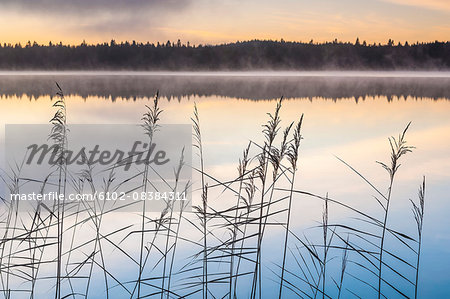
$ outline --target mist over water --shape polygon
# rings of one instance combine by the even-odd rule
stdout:
[[[143,97],[152,97],[158,90],[161,95],[170,99],[174,98],[202,96],[217,96],[251,100],[271,100],[281,98],[322,98],[336,100],[347,98],[362,100],[369,96],[385,96],[389,99],[396,97],[429,98],[434,100],[450,98],[450,72],[227,72],[78,72],[17,72],[13,73],[3,72],[0,76],[0,96],[25,96],[34,99],[44,96],[52,96],[56,93],[55,80],[61,85],[67,95],[76,95],[85,98],[91,96],[115,100],[119,98],[132,99]]]

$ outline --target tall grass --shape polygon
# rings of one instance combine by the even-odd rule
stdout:
[[[50,137],[54,142],[57,147],[57,152],[58,182],[57,193],[65,195],[66,191],[67,171],[66,156],[65,152],[67,149],[67,138],[66,107],[64,94],[58,83],[55,83],[58,89],[57,94],[59,98],[53,105],[57,110],[54,116],[50,121],[52,124],[52,129]],[[56,286],[55,299],[61,299],[61,280],[62,274],[61,270],[62,262],[62,256],[64,221],[65,201],[61,202],[55,201],[57,214],[58,230],[57,235],[58,239],[57,254]]]
[[[301,133],[301,129],[303,121],[303,113],[299,121],[296,126],[294,132],[293,140],[289,147],[288,154],[288,159],[290,163],[291,169],[291,176],[289,196],[288,204],[286,225],[284,239],[283,252],[283,256],[281,268],[281,273],[279,293],[279,298],[281,299],[283,290],[284,278],[288,245],[289,232],[291,220],[291,213],[292,207],[293,193],[295,181],[295,175],[297,171],[297,163],[299,154],[300,144],[302,138]]]
[[[195,141],[193,145],[197,148],[199,152],[200,164],[201,186],[201,206],[197,206],[196,210],[198,214],[202,229],[203,239],[203,250],[202,273],[202,294],[203,298],[208,298],[208,245],[207,241],[208,231],[208,219],[207,215],[208,203],[208,186],[205,180],[205,178],[203,148],[202,138],[200,126],[200,120],[198,110],[196,104],[194,104],[194,115],[192,119],[193,126],[194,132],[193,136]]]
[[[303,132],[303,115],[299,115],[297,123],[290,123],[282,130],[281,112],[283,103],[280,99],[260,132],[264,142],[251,141],[238,162],[237,176],[227,181],[214,177],[205,162],[206,147],[203,139],[199,107],[195,104],[192,118],[194,146],[197,150],[199,166],[187,164],[184,148],[174,168],[173,178],[160,178],[173,191],[182,190],[187,193],[192,188],[196,197],[180,203],[177,210],[174,202],[168,201],[156,216],[147,212],[144,200],[138,213],[126,213],[119,207],[107,207],[97,202],[90,204],[82,202],[66,205],[56,202],[52,208],[41,203],[33,213],[19,212],[19,202],[1,198],[7,212],[0,215],[2,230],[0,245],[0,280],[3,297],[10,298],[24,294],[29,298],[40,298],[43,289],[52,289],[55,298],[85,298],[93,296],[109,298],[198,298],[265,298],[269,296],[312,298],[342,298],[350,296],[388,297],[392,294],[417,298],[420,281],[419,271],[423,228],[425,193],[425,178],[420,188],[418,202],[411,201],[418,237],[412,237],[391,227],[390,210],[394,185],[402,157],[414,149],[405,142],[409,124],[398,137],[389,139],[391,163],[379,163],[389,174],[389,183],[385,193],[346,161],[340,160],[371,188],[382,215],[349,205],[344,199],[332,198],[326,190],[320,195],[296,188]],[[120,167],[113,166],[101,186],[96,185],[94,165],[87,163],[82,173],[70,173],[66,166],[64,152],[68,145],[67,109],[62,88],[57,84],[59,98],[54,105],[58,110],[52,119],[51,139],[58,145],[60,159],[56,169],[45,178],[33,180],[41,185],[39,193],[53,187],[63,194],[68,183],[79,193],[99,190],[118,190],[131,179],[118,179]],[[307,200],[318,200],[323,207],[319,225],[306,230],[293,226],[294,217]],[[150,143],[158,130],[162,115],[158,93],[142,117],[142,127]],[[32,180],[20,176],[22,165],[18,164],[2,176],[11,193],[19,193],[22,185]],[[139,173],[140,182],[132,190],[157,191],[151,182],[152,168],[146,163]],[[189,166],[199,177],[198,181],[181,184],[181,171]],[[349,220],[333,221],[333,212],[341,208],[351,215]],[[118,214],[124,220],[120,227],[105,225]],[[403,249],[396,252],[386,246],[391,242]],[[265,286],[266,282],[277,286],[273,291]],[[271,239],[277,235],[281,238],[276,244]],[[192,202],[194,208],[189,211],[187,202]],[[414,254],[415,262],[411,263],[409,253]],[[356,282],[361,288],[353,288]]]
[[[417,226],[417,236],[418,234],[417,241],[418,245],[417,252],[417,257],[416,268],[414,288],[415,287],[414,298],[418,298],[419,275],[420,263],[420,257],[422,242],[423,223],[424,215],[425,193],[426,181],[424,176],[422,184],[419,189],[418,196],[419,201],[417,205],[412,199],[411,201],[413,208],[412,208],[414,216]]]
[[[159,126],[158,122],[159,122],[162,111],[159,107],[158,104],[159,93],[157,93],[153,103],[153,107],[146,106],[147,110],[142,119],[144,123],[142,125],[149,142],[149,148],[147,152],[150,151],[150,146],[152,143],[154,135],[158,130]],[[142,210],[141,233],[140,247],[139,262],[139,274],[137,282],[137,294],[138,298],[140,297],[141,283],[141,279],[145,264],[143,260],[145,248],[144,239],[145,241],[145,225],[147,220],[146,217],[146,199],[142,203]],[[142,174],[142,188],[143,192],[147,192],[148,184],[149,168],[149,164],[146,160],[144,170]]]
[[[389,139],[391,150],[391,165],[384,164],[383,162],[377,162],[388,172],[390,181],[389,182],[388,193],[385,199],[386,201],[383,207],[385,211],[384,216],[382,233],[381,238],[380,251],[378,273],[378,298],[381,299],[381,287],[383,279],[382,278],[383,261],[384,245],[388,218],[392,192],[393,185],[395,176],[400,166],[400,158],[407,153],[412,151],[413,147],[406,145],[405,135],[410,125],[410,122],[396,140],[393,136]]]

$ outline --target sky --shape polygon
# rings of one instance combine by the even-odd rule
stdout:
[[[314,1],[304,0],[161,0],[0,0],[0,43],[25,43],[29,41],[47,45],[48,41],[79,44],[84,40],[88,43],[108,42],[112,39],[119,41],[160,42],[181,40],[193,44],[215,44],[254,39],[266,39],[309,42],[312,38],[315,42],[331,41],[335,39],[354,42],[357,37],[370,43],[386,43],[388,39],[404,42],[448,41],[450,36],[450,0],[318,0]]]

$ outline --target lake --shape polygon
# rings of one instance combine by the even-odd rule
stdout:
[[[382,213],[373,196],[377,196],[375,191],[339,159],[344,161],[356,169],[385,195],[389,189],[389,174],[375,161],[390,162],[389,137],[398,135],[412,122],[406,134],[407,143],[416,147],[403,157],[394,181],[388,224],[393,229],[415,236],[415,225],[410,199],[416,201],[419,187],[426,176],[426,190],[423,241],[421,256],[419,295],[425,298],[444,298],[450,291],[450,221],[448,215],[450,205],[450,73],[432,72],[366,72],[193,73],[73,72],[0,72],[0,104],[1,142],[4,146],[4,124],[40,124],[49,122],[56,110],[52,105],[56,99],[57,88],[54,82],[58,82],[65,94],[68,124],[140,124],[147,105],[151,105],[155,94],[159,90],[162,124],[190,124],[195,102],[199,115],[207,182],[212,186],[236,179],[238,162],[250,140],[260,144],[264,141],[262,127],[268,120],[268,113],[273,113],[278,100],[283,97],[280,115],[282,129],[304,115],[298,169],[294,189],[329,197],[381,218]],[[322,222],[323,201],[304,194],[294,194],[291,230],[316,242],[320,241],[322,230],[316,227]],[[269,226],[264,239],[262,278],[264,295],[270,297],[278,295],[280,252],[279,246],[283,241],[282,229]],[[358,265],[358,254],[354,253],[354,263],[350,263],[347,270],[350,274],[345,281],[347,288],[365,298],[375,297],[376,292],[353,276],[373,282],[373,276]],[[127,260],[109,244],[105,244],[106,259],[110,258],[110,270],[124,281],[136,279],[136,265],[120,265],[118,261]],[[220,185],[209,194],[209,205],[215,210],[225,209],[237,198]],[[129,223],[139,227],[139,217],[134,214],[119,220],[108,214],[104,221],[105,232],[111,231],[113,227],[124,227]],[[329,223],[347,223],[356,216],[347,209],[330,204]],[[383,271],[408,296],[413,296],[414,288],[388,270]],[[193,205],[201,205],[200,174],[193,170]],[[330,251],[330,276],[339,272],[341,251]],[[296,280],[301,274],[294,258],[289,256],[287,267],[291,272],[288,279]],[[180,265],[196,250],[193,244],[180,245]],[[98,267],[93,288],[99,293],[91,295],[102,299],[102,272]],[[414,281],[414,272],[391,260],[409,280]],[[173,283],[180,294],[190,293],[183,286],[183,274]],[[112,297],[128,295],[111,276],[110,281],[116,290]],[[202,236],[186,223],[186,235],[198,241]],[[332,280],[328,278],[326,286],[333,298],[338,292]],[[244,276],[242,284],[248,286],[239,292],[242,297],[249,297],[249,283]],[[222,297],[227,290],[219,281],[214,295]],[[389,297],[401,297],[398,293],[384,285],[385,295]],[[131,241],[123,246],[137,257],[137,252]],[[392,239],[389,251],[404,253]],[[193,167],[199,167],[200,162],[193,148]],[[405,252],[407,262],[414,263],[413,255]],[[42,291],[35,292],[45,294],[50,286],[43,283]],[[211,272],[222,268],[211,261]],[[212,234],[211,239],[224,238],[225,233],[218,228],[222,235],[216,236]],[[291,250],[295,251],[294,243],[302,247],[293,237]],[[350,290],[344,290],[343,297],[351,296]],[[3,170],[11,167],[3,160]],[[286,297],[296,294],[286,289]],[[272,221],[282,221],[276,216]],[[174,265],[178,271],[184,268]],[[92,226],[81,229],[93,230]]]

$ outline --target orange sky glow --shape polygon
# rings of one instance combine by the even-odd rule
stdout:
[[[292,0],[269,1],[265,0],[226,1],[208,0],[132,0],[128,1],[116,0],[83,0],[69,5],[67,1],[49,0],[5,0],[0,3],[0,43],[25,43],[30,40],[46,45],[49,41],[75,44],[79,44],[84,40],[89,43],[109,42],[112,38],[117,41],[134,40],[140,42],[175,41],[179,38],[184,42],[189,41],[193,44],[212,44],[233,42],[239,40],[266,39],[310,42],[311,38],[316,42],[331,41],[335,39],[354,42],[357,37],[370,43],[386,43],[389,38],[397,42],[425,42],[437,40],[446,41],[450,38],[450,2],[446,0],[370,0],[366,1],[346,0],[339,1],[327,0],[310,1]]]

